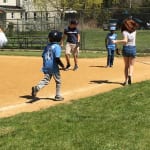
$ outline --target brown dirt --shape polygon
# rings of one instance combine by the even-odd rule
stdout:
[[[56,102],[49,99],[55,96],[55,84],[53,80],[50,83],[50,84],[39,92],[38,95],[41,99],[31,104],[27,103],[32,99],[30,99],[31,87],[39,82],[43,78],[43,74],[39,71],[42,64],[42,59],[37,57],[24,57],[0,56],[0,66],[1,70],[0,75],[0,117],[6,117],[14,115],[23,112],[29,112],[36,111],[42,109],[62,103],[65,103],[70,101],[108,91],[118,87],[122,87],[121,83],[124,81],[123,69],[124,65],[122,58],[115,58],[115,64],[113,68],[106,68],[104,67],[106,63],[106,58],[92,59],[80,59],[79,62],[80,66],[79,70],[75,72],[71,70],[67,71],[61,71],[62,79],[62,95],[64,96],[65,100],[61,102]],[[135,65],[134,78],[134,82],[137,82],[150,79],[150,56],[145,58],[137,58],[137,61]]]

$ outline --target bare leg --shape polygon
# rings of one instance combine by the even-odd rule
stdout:
[[[73,53],[74,61],[74,69],[72,70],[76,71],[78,68],[78,58],[79,48],[75,48],[72,52]]]
[[[125,68],[124,69],[125,80],[125,84],[126,83],[128,79],[128,75],[129,63],[129,58],[128,57],[124,57]]]
[[[73,56],[74,58],[74,62],[76,66],[78,63],[78,58],[77,54],[74,54]]]
[[[129,74],[128,75],[132,77],[133,73],[133,69],[135,61],[135,58],[131,57],[129,59]]]
[[[64,55],[66,56],[67,65],[70,65],[70,55],[68,54]]]

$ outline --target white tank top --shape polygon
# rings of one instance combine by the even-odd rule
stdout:
[[[123,31],[123,37],[126,37],[127,39],[127,44],[126,42],[125,46],[136,46],[135,42],[136,40],[136,31],[135,31],[131,33],[127,32],[128,31]]]

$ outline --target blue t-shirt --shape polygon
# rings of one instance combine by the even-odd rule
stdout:
[[[68,27],[64,29],[64,34],[67,35],[67,42],[74,44],[77,44],[78,40],[78,38],[79,30],[76,28],[72,28]]]
[[[42,69],[44,73],[51,73],[51,74],[59,72],[59,67],[56,61],[56,58],[59,58],[61,55],[61,47],[56,43],[49,43],[44,49],[43,54],[42,52],[43,62],[43,67]]]
[[[116,40],[117,38],[117,34],[116,33],[110,34],[112,33],[108,33],[106,38],[107,40],[107,48],[110,48],[115,50],[116,46],[116,44],[112,43],[112,40]]]

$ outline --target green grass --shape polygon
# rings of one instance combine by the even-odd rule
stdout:
[[[40,57],[42,53],[42,51],[35,51],[31,50],[25,51],[27,50],[23,51],[25,50],[12,50],[14,51],[2,50],[4,51],[0,51],[0,55],[16,56],[35,56]],[[81,51],[79,55],[79,58],[97,58],[106,56],[106,53],[105,53],[101,51],[97,52],[99,51]],[[64,57],[64,51],[62,54],[62,57]]]
[[[102,51],[106,51],[105,44],[105,38],[107,34],[110,31],[104,31],[100,29],[89,29],[87,30],[81,30],[81,48],[84,50],[91,50]],[[23,42],[23,46],[26,47],[27,45],[25,44],[28,40],[28,46],[30,48],[38,49],[42,49],[43,46],[44,48],[47,38],[47,33],[45,32],[33,32],[31,33],[27,33],[23,35],[20,32],[20,35],[14,34],[14,37],[10,38],[8,38],[9,40],[8,45],[7,43],[6,48],[16,48],[20,46],[18,41],[22,41]],[[150,34],[150,30],[137,30],[137,43],[136,41],[137,47],[137,52],[140,53],[150,53]],[[116,31],[116,32],[118,35],[118,39],[122,39],[122,35],[120,31],[121,30]],[[36,44],[32,44],[33,40],[35,43],[35,41],[37,42]],[[121,44],[117,47],[122,48],[122,46]],[[23,41],[26,39],[27,41]],[[17,39],[12,39],[15,38]],[[42,43],[40,42],[43,41]],[[37,37],[39,38],[36,38]]]
[[[150,81],[146,81],[141,83],[136,84],[122,88],[116,89],[110,92],[83,99],[76,101],[74,101],[70,104],[63,104],[44,110],[38,112],[28,113],[23,113],[14,117],[0,119],[0,144],[1,150],[60,150],[149,150],[150,144],[150,94],[149,89],[150,85]]]
[[[39,51],[29,51],[19,50],[21,51],[17,50],[11,50],[13,51],[6,50],[2,50],[4,51],[0,51],[0,55],[4,55],[13,56],[41,56],[41,53],[43,52]]]
[[[106,31],[95,29],[96,30],[92,29],[94,30],[87,30],[83,31],[84,35],[82,42],[84,43],[82,43],[83,45],[83,49],[96,50],[106,50],[105,45],[105,38],[107,34],[110,31]],[[149,37],[150,33],[150,30],[137,30],[137,38],[136,42],[137,46],[137,52],[140,53],[150,53],[150,35]],[[122,39],[122,35],[120,31],[116,31],[116,32],[118,35],[118,39]],[[120,45],[119,43],[118,46],[121,50],[122,46],[121,43]]]
[[[12,51],[8,50],[2,50],[4,51],[0,51],[0,55],[9,56],[30,56],[28,57],[32,56],[37,57],[41,57],[42,51],[28,50],[10,50]],[[105,51],[91,51],[85,50],[87,51],[83,50],[85,51],[80,51],[79,58],[98,58],[105,57],[107,56],[107,52]],[[146,56],[150,56],[150,53],[138,53],[137,56],[143,56],[141,57]],[[62,53],[62,57],[66,57],[64,55],[64,50]],[[122,56],[118,56],[117,55],[115,56],[120,57]]]
[[[137,33],[137,38],[136,42],[137,44],[137,48],[138,52],[141,52],[150,53],[150,41],[149,43],[150,39],[150,30],[146,30],[142,31],[138,30]]]

